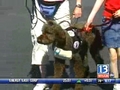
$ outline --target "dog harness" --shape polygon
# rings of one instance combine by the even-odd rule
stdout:
[[[77,29],[69,29],[71,30],[66,30],[69,35],[72,39],[73,41],[72,46],[72,50],[64,50],[60,48],[56,47],[54,49],[54,55],[55,57],[65,60],[63,59],[67,60],[71,60],[72,58],[72,54],[78,53],[78,51],[79,51],[82,44],[82,38],[83,37],[79,36],[78,35]]]
[[[78,35],[78,30],[76,29],[70,29],[72,30],[67,30],[67,31],[69,35],[72,39],[73,41],[72,48],[72,52],[73,54],[78,52],[80,49],[81,44],[82,46],[82,37]]]

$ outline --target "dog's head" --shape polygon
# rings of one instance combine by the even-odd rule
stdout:
[[[55,41],[59,41],[64,39],[65,38],[65,34],[64,36],[65,32],[64,31],[59,24],[57,24],[53,21],[51,20],[46,23],[48,24],[44,24],[42,31],[42,35],[41,35],[37,38],[37,42],[39,43],[48,45],[54,42]]]

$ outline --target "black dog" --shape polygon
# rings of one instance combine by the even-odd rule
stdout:
[[[80,33],[77,33],[81,31],[81,29],[78,29],[74,27],[70,27],[65,30],[64,30],[60,27],[61,26],[52,21],[48,21],[48,23],[43,26],[43,30],[42,35],[40,35],[37,39],[38,43],[49,45],[49,44],[53,43],[54,46],[60,48],[64,50],[71,50],[72,52],[72,59],[70,60],[73,65],[74,65],[73,68],[75,73],[75,77],[78,78],[83,78],[87,76],[89,68],[88,70],[87,54],[88,50],[88,49],[92,47],[92,45],[95,41],[95,35],[92,33],[88,33],[88,34],[84,32]],[[59,58],[55,57],[54,72],[54,78],[60,78],[62,76],[64,68],[65,68],[65,60],[63,60]],[[52,88],[52,90],[60,90],[60,85],[56,84],[54,84]],[[82,85],[80,84],[76,84],[75,86],[75,90],[82,90]],[[76,34],[71,37],[69,33],[68,35],[68,31],[70,31],[71,33],[70,29],[71,31],[72,29],[72,33]],[[73,36],[75,36],[77,37],[73,37]]]

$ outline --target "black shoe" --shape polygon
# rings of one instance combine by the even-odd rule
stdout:
[[[41,78],[41,74],[39,69],[39,65],[32,65],[31,69],[27,76],[27,77],[32,78]]]

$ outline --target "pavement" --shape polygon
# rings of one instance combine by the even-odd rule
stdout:
[[[30,19],[29,14],[25,6],[25,0],[0,0],[0,78],[25,78],[29,72],[31,67],[31,58],[32,46],[30,34]],[[32,89],[34,86],[30,84],[1,84],[0,86],[0,90],[32,90]],[[78,20],[81,22],[86,20],[94,4],[95,0],[90,0],[92,1],[86,0],[82,0],[83,16]],[[112,85],[85,85],[83,90],[112,90]],[[108,53],[107,48],[104,48],[100,53],[104,60],[104,63],[109,63],[109,57]],[[94,61],[92,60],[90,54],[89,56],[89,60],[90,72],[92,73],[96,71],[96,66]],[[100,11],[95,18],[95,22],[97,23],[100,23],[101,15],[101,10]],[[71,12],[73,11],[75,4],[75,0],[71,0],[70,3]],[[29,1],[28,4],[30,8],[31,3],[30,0]],[[94,74],[93,75],[94,77]]]

